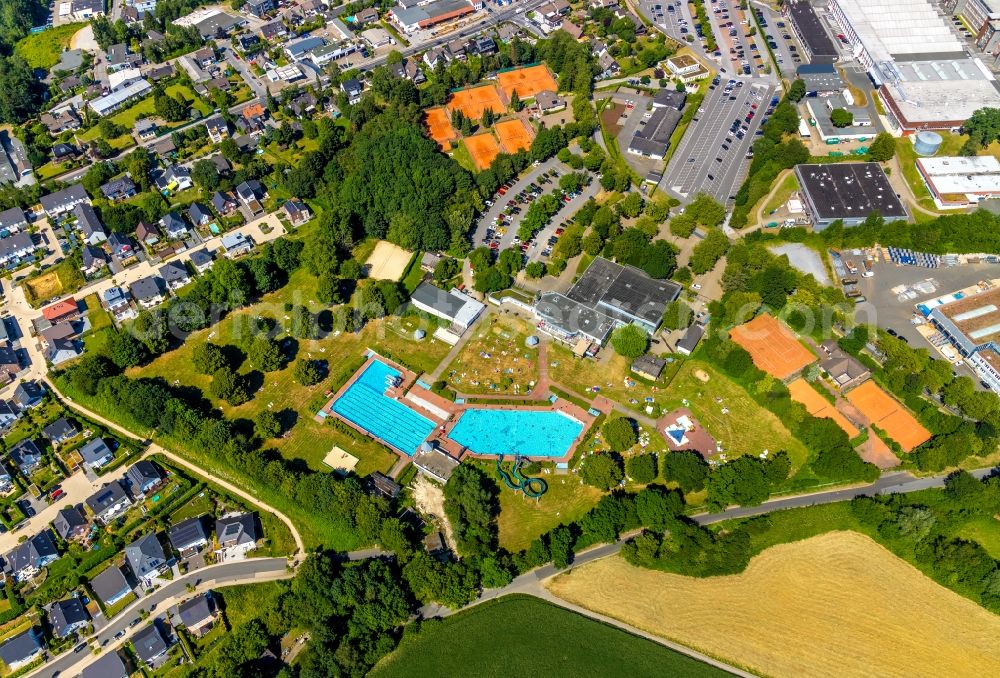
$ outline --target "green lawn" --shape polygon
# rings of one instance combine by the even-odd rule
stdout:
[[[498,480],[501,510],[498,522],[500,545],[513,552],[527,548],[533,540],[559,525],[572,522],[580,518],[596,505],[604,493],[596,488],[582,483],[576,475],[570,474],[557,476],[538,474],[546,481],[548,488],[545,494],[537,500],[526,497],[522,492],[509,489]],[[498,478],[493,461],[485,462],[484,470],[492,477]]]
[[[31,34],[21,39],[15,46],[15,53],[24,58],[28,65],[34,68],[50,69],[60,62],[62,50],[69,47],[72,36],[84,26],[87,22],[66,24],[39,33]]]
[[[109,117],[112,121],[127,128],[131,132],[137,119],[148,117],[155,118],[154,100],[153,96],[148,96],[130,107],[116,113]],[[167,87],[165,91],[167,95],[172,96],[181,95],[197,110],[205,117],[213,111],[212,107],[196,95],[186,84],[174,84]],[[130,134],[112,140],[108,140],[111,146],[117,149],[127,147],[135,143]],[[96,125],[78,136],[82,141],[91,141],[97,138],[100,134]],[[179,122],[169,123],[161,121],[161,128],[175,128],[187,124],[190,120],[184,120]]]
[[[789,173],[782,182],[770,200],[765,206],[765,218],[771,211],[776,210],[786,203],[793,192],[797,191],[799,187],[795,173]]]
[[[112,326],[112,320],[110,315],[103,307],[100,302],[97,294],[93,293],[85,297],[84,301],[88,310],[88,315],[91,325],[91,332],[96,332]]]
[[[263,612],[274,608],[278,598],[287,585],[280,582],[266,582],[264,583],[234,586],[223,588],[221,593],[225,615],[231,627],[237,627],[259,616]]]
[[[956,531],[955,536],[974,541],[982,545],[993,558],[1000,558],[1000,522],[996,518],[978,517],[972,519]]]
[[[452,158],[462,167],[470,172],[475,173],[479,171],[475,164],[471,155],[464,142],[464,140],[454,146],[452,153]]]
[[[451,676],[641,676],[698,678],[704,676],[724,676],[728,674],[647,640],[530,597],[510,596],[490,601],[440,622],[428,624],[414,637],[403,641],[397,650],[377,664],[370,675],[377,678],[438,675]]]

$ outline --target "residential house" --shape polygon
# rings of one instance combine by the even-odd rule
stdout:
[[[266,199],[268,194],[266,190],[260,182],[252,179],[244,182],[238,185],[235,190],[238,198],[243,205],[249,210],[251,214],[257,215],[264,211],[262,201]]]
[[[429,49],[424,54],[423,59],[426,65],[433,70],[440,64],[445,65],[454,59],[446,45],[441,47]]]
[[[12,235],[6,238],[0,239],[0,265],[11,267],[19,266],[23,262],[41,247],[34,239],[31,233],[27,232],[20,232]]]
[[[565,99],[559,98],[556,93],[550,90],[544,90],[536,94],[535,101],[535,106],[539,113],[545,114],[554,112],[565,109],[567,104]]]
[[[158,305],[164,301],[166,293],[162,279],[156,276],[147,276],[137,280],[130,285],[129,290],[131,296],[140,306],[147,309]]]
[[[261,536],[256,515],[251,513],[231,514],[218,519],[215,525],[217,549],[216,553],[221,561],[245,557],[247,552],[256,548]]]
[[[156,244],[161,238],[161,233],[158,227],[154,224],[144,222],[140,222],[137,227],[135,234],[140,243],[150,247]]]
[[[318,102],[315,96],[310,92],[306,91],[299,94],[288,104],[289,109],[298,117],[302,118],[306,114],[315,111]]]
[[[38,632],[32,628],[17,635],[0,645],[0,658],[7,666],[10,672],[14,672],[36,660],[45,649],[44,642]]]
[[[390,73],[397,78],[410,80],[416,84],[420,84],[427,80],[415,59],[405,59],[404,61],[388,66]]]
[[[139,497],[144,497],[151,490],[160,484],[162,477],[155,465],[146,460],[140,460],[128,468],[126,471],[125,477],[134,496]]]
[[[178,212],[169,212],[161,218],[159,223],[169,239],[180,239],[186,237],[188,233],[187,225]]]
[[[53,324],[75,320],[80,317],[79,307],[77,301],[72,297],[68,297],[43,309],[42,314],[44,319]]]
[[[13,207],[0,213],[0,231],[6,231],[9,233],[16,233],[27,228],[28,224],[26,215],[21,207]]]
[[[253,120],[266,120],[267,116],[267,110],[261,103],[255,102],[245,107],[241,112],[241,118],[248,121]]]
[[[153,82],[157,82],[172,77],[175,72],[173,65],[170,63],[166,63],[152,68],[146,73],[146,77]]]
[[[91,202],[85,190],[81,184],[74,184],[66,188],[40,197],[40,202],[47,216],[51,218],[54,218],[67,213],[76,205],[83,202]]]
[[[13,479],[5,466],[0,462],[0,494],[6,495],[13,491],[14,487]]]
[[[217,213],[223,216],[231,215],[238,207],[237,203],[229,194],[216,191],[213,195],[211,201],[213,207]]]
[[[75,145],[67,143],[56,143],[50,148],[54,161],[63,161],[69,158],[78,156],[80,150]]]
[[[230,164],[222,154],[217,153],[207,158],[209,160],[215,165],[216,169],[221,176],[227,175],[231,172],[232,168]]]
[[[297,226],[307,222],[313,217],[308,206],[302,201],[292,199],[285,202],[283,208],[290,222],[293,226]]]
[[[78,204],[73,207],[72,212],[77,220],[77,226],[85,243],[95,246],[107,240],[107,234],[104,226],[93,207],[88,203],[84,202]]]
[[[166,284],[168,289],[175,291],[189,283],[191,279],[189,272],[183,263],[175,260],[167,263],[160,267],[158,272]]]
[[[261,43],[260,36],[250,33],[237,36],[237,39],[240,49],[244,52],[252,51],[258,47]]]
[[[91,440],[81,447],[78,451],[82,458],[84,463],[93,469],[98,469],[110,463],[114,460],[114,453],[106,443],[103,438],[98,437]]]
[[[154,669],[160,665],[166,657],[169,647],[155,621],[132,636],[132,643],[136,656],[150,668]]]
[[[108,182],[100,187],[101,192],[108,200],[115,201],[121,201],[134,196],[138,193],[138,188],[135,183],[128,174]]]
[[[865,365],[849,354],[842,350],[834,339],[822,342],[821,347],[828,357],[820,362],[821,369],[826,372],[840,390],[847,390],[859,385],[869,377],[871,373]]]
[[[104,251],[92,245],[85,245],[82,249],[82,263],[81,270],[87,278],[93,277],[102,271],[107,265],[107,259]]]
[[[4,385],[13,381],[21,370],[20,362],[15,351],[5,339],[0,346],[0,385]],[[2,425],[2,417],[0,417],[0,425]]]
[[[167,558],[155,532],[149,532],[128,545],[124,549],[126,560],[132,572],[141,585],[148,587],[152,582],[167,566]]]
[[[194,185],[191,176],[191,170],[184,166],[175,164],[158,173],[154,181],[156,188],[162,193],[168,193],[179,192],[190,188]]]
[[[152,149],[161,160],[167,160],[171,158],[176,154],[177,148],[172,135],[167,135],[161,140],[152,145]]]
[[[94,516],[96,520],[104,524],[110,523],[129,508],[131,501],[120,481],[112,481],[106,485],[85,500],[85,504]]]
[[[403,488],[381,472],[376,471],[370,475],[368,479],[369,491],[373,494],[381,495],[391,500],[396,498]]]
[[[9,457],[11,461],[20,471],[23,475],[28,476],[36,470],[41,463],[42,453],[32,439],[23,439],[12,446],[9,451]]]
[[[72,106],[68,106],[59,110],[55,110],[43,113],[39,117],[40,122],[46,127],[53,136],[59,135],[63,132],[69,130],[77,130],[83,125],[80,117]]]
[[[90,617],[79,598],[69,598],[51,604],[48,609],[48,619],[54,636],[58,638],[65,638],[77,631],[86,627],[89,623]]]
[[[252,242],[240,232],[235,232],[223,236],[221,243],[226,257],[231,258],[236,258],[250,253],[252,249]]]
[[[140,118],[135,122],[134,129],[136,135],[140,140],[147,141],[156,137],[158,129],[156,122],[147,118]]]
[[[23,411],[34,407],[40,404],[44,397],[45,392],[38,382],[32,381],[22,381],[15,389],[12,399],[19,409]]]
[[[355,15],[355,24],[359,26],[364,26],[373,23],[378,22],[379,18],[378,12],[373,6],[362,10]]]
[[[214,263],[214,260],[211,253],[204,249],[199,249],[190,253],[189,259],[191,263],[195,268],[198,273],[203,273],[211,268]]]
[[[560,24],[560,28],[571,36],[575,40],[579,40],[583,35],[583,28],[577,24],[564,19]]]
[[[350,104],[354,104],[359,101],[363,92],[363,86],[357,79],[351,78],[341,82],[340,87],[343,92],[347,95]]]
[[[129,678],[131,673],[118,651],[114,651],[104,653],[95,661],[84,668],[78,678]]]
[[[103,305],[114,317],[116,321],[120,322],[126,319],[134,318],[136,314],[132,308],[126,291],[119,287],[114,286],[104,291],[102,299]]]
[[[8,430],[18,419],[21,415],[19,411],[12,401],[4,400],[0,400],[0,432]]]
[[[95,594],[106,607],[110,607],[132,593],[132,589],[120,568],[113,565],[104,570],[90,581],[91,588]]]
[[[113,232],[109,234],[107,242],[112,255],[116,257],[121,261],[125,261],[133,257],[137,254],[134,242],[128,235],[117,232]]]
[[[225,138],[229,136],[228,124],[220,117],[216,116],[205,121],[205,125],[210,139],[213,143],[219,143]]]
[[[4,557],[7,572],[18,582],[28,581],[38,575],[42,569],[59,558],[58,552],[49,530],[45,529],[20,544]]]
[[[214,50],[210,47],[204,47],[194,52],[192,56],[193,60],[202,68],[208,68],[216,63],[216,56]]]
[[[81,356],[83,351],[81,347],[78,343],[71,340],[63,339],[58,339],[51,342],[45,352],[46,360],[54,366],[57,366],[63,363],[77,358]]]
[[[71,506],[60,510],[57,514],[52,524],[58,536],[64,541],[78,540],[86,537],[89,531],[89,523],[77,508]]]
[[[266,130],[265,122],[266,118],[262,116],[253,116],[251,117],[241,117],[236,120],[236,126],[238,131],[255,139]]]
[[[138,54],[132,53],[127,45],[123,43],[119,43],[111,46],[106,55],[106,63],[108,72],[114,72],[126,69],[138,67],[142,62],[142,56]]]
[[[187,558],[197,553],[200,549],[208,544],[208,539],[201,516],[184,520],[171,526],[168,531],[169,541],[174,550],[178,552],[182,558]]]
[[[79,432],[75,424],[65,417],[60,418],[44,427],[42,432],[44,437],[55,447],[64,442],[76,436]]]
[[[212,222],[214,218],[214,216],[208,208],[196,202],[191,205],[187,211],[188,217],[195,226],[206,226]]]
[[[244,6],[244,10],[248,13],[258,18],[263,18],[275,10],[275,5],[274,0],[247,0]]]
[[[705,328],[702,324],[696,323],[689,327],[682,338],[678,342],[675,349],[677,353],[690,356],[704,335]]]
[[[185,628],[187,632],[197,637],[201,636],[213,627],[217,616],[217,611],[209,594],[203,593],[179,605],[175,621]]]
[[[272,21],[261,26],[259,30],[262,37],[266,40],[271,41],[283,39],[288,35],[287,29],[282,21]]]

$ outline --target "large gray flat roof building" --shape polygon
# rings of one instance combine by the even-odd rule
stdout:
[[[800,187],[805,209],[813,224],[814,230],[823,230],[836,220],[842,220],[846,226],[858,225],[876,211],[887,221],[906,220],[908,214],[879,164],[872,162],[861,163],[815,164],[796,165],[795,171]]]

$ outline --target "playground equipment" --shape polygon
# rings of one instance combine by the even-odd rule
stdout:
[[[520,455],[516,453],[510,474],[502,466],[504,455],[499,455],[496,462],[497,470],[507,487],[513,490],[520,490],[528,497],[538,499],[547,491],[547,483],[541,478],[535,478],[524,476],[520,471],[520,467],[526,462]]]

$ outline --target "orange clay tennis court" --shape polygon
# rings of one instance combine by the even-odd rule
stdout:
[[[920,423],[893,398],[872,381],[867,381],[846,394],[847,400],[858,408],[864,416],[868,417],[871,423],[885,432],[887,436],[899,443],[903,450],[908,452],[930,439],[931,435]]]
[[[450,122],[450,117],[445,108],[441,107],[428,109],[426,112],[426,123],[428,127],[430,137],[440,145],[442,149],[450,149],[450,142],[458,137]]]
[[[558,90],[557,84],[549,70],[545,64],[498,73],[498,79],[500,86],[509,100],[515,90],[520,98],[532,97],[542,91],[549,90],[554,92]]]
[[[487,169],[500,151],[498,144],[494,137],[490,133],[485,133],[465,138],[465,144],[475,164],[477,169],[482,170]]]
[[[514,119],[501,122],[495,124],[494,128],[504,152],[509,154],[513,154],[521,150],[526,150],[530,148],[534,136],[533,132],[523,120],[519,118]]]
[[[791,332],[782,325],[771,315],[763,314],[744,324],[730,330],[730,338],[747,351],[758,368],[770,375],[782,380],[793,375],[817,359],[808,349],[795,339]]]
[[[460,110],[465,117],[475,121],[481,118],[485,110],[490,109],[495,113],[500,114],[506,110],[506,106],[501,99],[496,87],[492,84],[454,92],[451,96],[448,106],[450,110]]]
[[[791,398],[805,406],[807,411],[814,417],[832,419],[851,438],[856,437],[859,433],[858,429],[853,425],[830,403],[826,400],[807,382],[800,377],[788,384]]]

